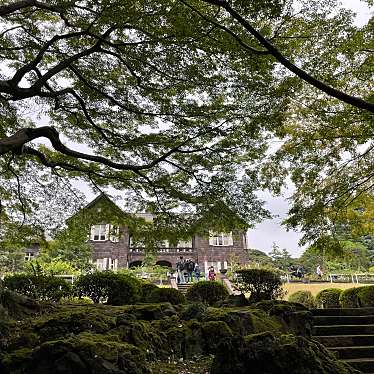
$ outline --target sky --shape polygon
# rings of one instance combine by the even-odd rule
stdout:
[[[291,195],[293,190],[292,186],[288,186],[282,197],[274,197],[264,191],[258,194],[260,198],[266,202],[266,208],[270,210],[273,215],[277,215],[277,217],[263,222],[259,224],[253,229],[248,231],[248,244],[250,248],[255,248],[263,251],[267,253],[271,250],[274,242],[281,248],[286,248],[293,257],[299,257],[305,249],[299,246],[298,242],[303,234],[293,231],[288,231],[280,224],[287,214],[288,206],[287,198]],[[365,24],[370,16],[370,10],[367,6],[364,1],[356,0],[343,0],[342,3],[343,7],[353,10],[356,14],[356,21],[357,25]]]

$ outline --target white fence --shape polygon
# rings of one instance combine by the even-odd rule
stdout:
[[[282,275],[281,278],[284,283],[298,282],[307,283],[318,283],[322,282],[339,283],[348,283],[365,284],[369,284],[374,283],[374,274],[368,273],[343,274],[339,273],[330,273],[319,279],[314,278],[310,279],[307,277],[299,279],[293,277],[289,274]]]

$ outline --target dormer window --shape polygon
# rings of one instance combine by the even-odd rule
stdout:
[[[233,239],[231,231],[230,233],[210,233],[209,244],[213,246],[232,246],[233,244]]]
[[[104,241],[108,240],[108,225],[104,224],[99,224],[101,225],[96,225],[92,226],[91,231],[91,240],[96,241]]]

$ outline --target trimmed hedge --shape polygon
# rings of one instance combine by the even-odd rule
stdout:
[[[363,287],[358,287],[354,288],[350,288],[345,290],[340,294],[339,301],[342,308],[357,308],[361,306],[360,301],[358,295],[358,291]]]
[[[359,287],[357,292],[358,300],[359,298],[359,303],[361,307],[374,307],[374,287],[372,284],[371,286],[367,286]]]
[[[221,283],[214,281],[199,281],[190,286],[186,294],[187,300],[193,302],[201,302],[207,304],[212,305],[227,298],[229,294],[227,290]]]
[[[79,297],[89,297],[94,303],[105,302],[110,305],[124,305],[137,303],[141,296],[140,291],[141,285],[141,281],[128,275],[109,271],[99,272],[97,271],[92,273],[80,276],[74,284],[74,288],[75,294]]]
[[[316,305],[315,299],[311,292],[309,291],[300,290],[290,295],[288,299],[289,302],[293,302],[301,304],[310,309],[314,308]]]
[[[249,301],[254,303],[265,300],[270,300],[280,298],[282,298],[285,293],[282,287],[282,282],[279,274],[273,271],[266,269],[242,269],[237,271],[238,279],[238,287],[241,292],[246,293],[250,293]]]
[[[325,289],[319,292],[316,296],[315,300],[318,307],[327,308],[339,308],[340,306],[339,299],[342,292],[342,289],[330,288],[329,289]]]
[[[154,303],[169,302],[173,305],[175,305],[182,304],[186,302],[186,298],[179,290],[172,288],[160,288],[156,286],[156,289],[155,289],[150,293],[146,299],[147,302]]]
[[[5,288],[36,300],[45,301],[51,301],[58,302],[64,297],[69,297],[72,293],[72,286],[66,281],[64,279],[52,276],[26,274],[22,273],[6,276],[5,275],[2,285]]]

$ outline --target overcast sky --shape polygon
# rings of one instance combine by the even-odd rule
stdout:
[[[283,197],[274,198],[269,193],[260,193],[259,196],[266,201],[266,207],[275,215],[279,216],[270,220],[267,220],[256,226],[256,229],[248,231],[248,239],[249,247],[259,249],[268,252],[270,251],[274,241],[280,248],[285,248],[290,252],[293,257],[297,257],[301,255],[304,249],[304,248],[299,247],[298,242],[302,234],[292,231],[287,232],[281,225],[281,222],[285,217],[288,210],[288,204],[286,198],[289,197],[292,192],[292,187],[286,191]],[[369,9],[364,1],[356,0],[342,0],[342,4],[346,8],[352,9],[357,15],[356,22],[359,25],[365,24],[370,16],[370,12],[374,9]]]

